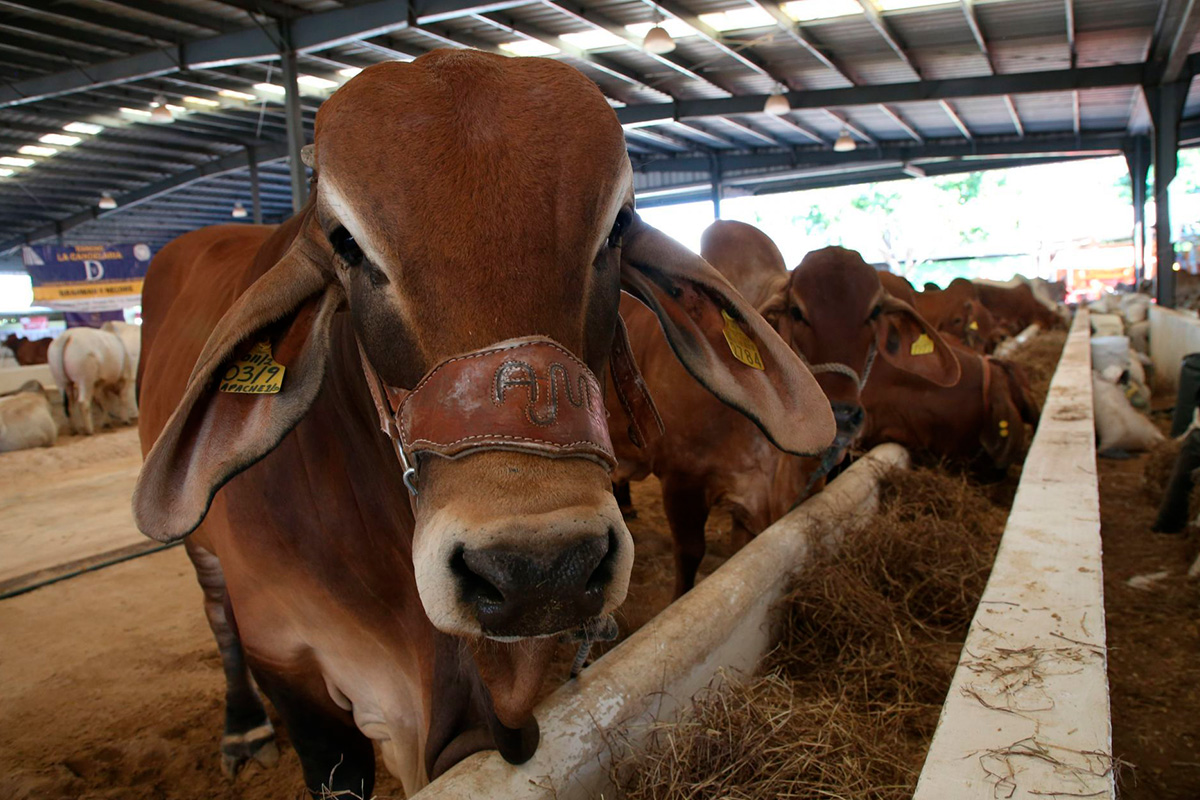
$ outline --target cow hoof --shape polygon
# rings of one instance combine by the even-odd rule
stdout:
[[[228,734],[222,737],[220,747],[222,772],[230,779],[235,778],[241,767],[252,759],[264,767],[272,767],[278,762],[279,752],[273,728],[269,722],[245,732]]]

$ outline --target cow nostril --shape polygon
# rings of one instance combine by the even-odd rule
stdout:
[[[597,565],[586,582],[586,591],[590,592],[603,591],[613,579],[614,567],[618,558],[619,544],[615,531],[610,525],[607,536],[606,549]]]
[[[837,425],[840,430],[847,430],[856,431],[862,424],[865,417],[865,413],[862,406],[849,404],[838,403],[833,405],[833,409]]]
[[[460,545],[455,550],[451,557],[450,568],[458,580],[463,602],[471,605],[484,604],[493,604],[498,605],[504,603],[504,596],[501,590],[487,578],[474,570],[468,565],[464,551],[464,547]]]

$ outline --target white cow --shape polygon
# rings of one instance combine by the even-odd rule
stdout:
[[[132,373],[135,377],[140,356],[141,326],[122,322],[110,321],[102,324],[100,329],[118,335],[129,357]]]
[[[135,366],[120,338],[112,332],[84,327],[70,328],[54,340],[48,353],[48,365],[59,388],[63,393],[72,429],[78,433],[93,434],[92,403],[96,402],[107,415],[124,424],[132,423],[137,417],[135,386]]]
[[[0,453],[31,448],[53,446],[57,438],[58,428],[52,416],[50,403],[41,384],[32,380],[14,394],[0,397]]]

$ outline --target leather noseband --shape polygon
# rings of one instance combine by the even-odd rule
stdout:
[[[521,337],[500,342],[481,349],[448,358],[433,367],[410,391],[388,385],[380,379],[360,342],[358,346],[363,369],[384,433],[390,437],[404,471],[404,482],[412,494],[417,495],[417,467],[422,453],[453,459],[484,451],[512,451],[553,458],[579,457],[591,460],[611,471],[617,464],[609,435],[602,386],[586,364],[561,345],[545,337]],[[661,432],[661,423],[629,350],[623,326],[619,326],[614,338],[612,366],[618,396],[626,410],[632,410],[631,438],[641,447]]]

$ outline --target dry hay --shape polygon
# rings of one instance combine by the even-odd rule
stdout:
[[[1155,505],[1161,502],[1182,446],[1182,442],[1174,439],[1167,439],[1154,445],[1145,456],[1142,478],[1142,486],[1146,496]]]
[[[1031,393],[1039,408],[1044,405],[1051,381],[1067,338],[1067,331],[1055,330],[1040,333],[1016,349],[1009,358],[1023,367],[1030,380]]]
[[[965,477],[928,469],[894,473],[885,484],[885,507],[863,530],[847,533],[839,552],[818,552],[782,605],[782,642],[764,663],[763,675],[747,680],[730,679],[698,697],[695,707],[677,722],[656,725],[648,749],[621,754],[615,761],[614,776],[627,800],[803,798],[867,798],[885,800],[910,798],[965,636],[986,581],[1007,514]]]

